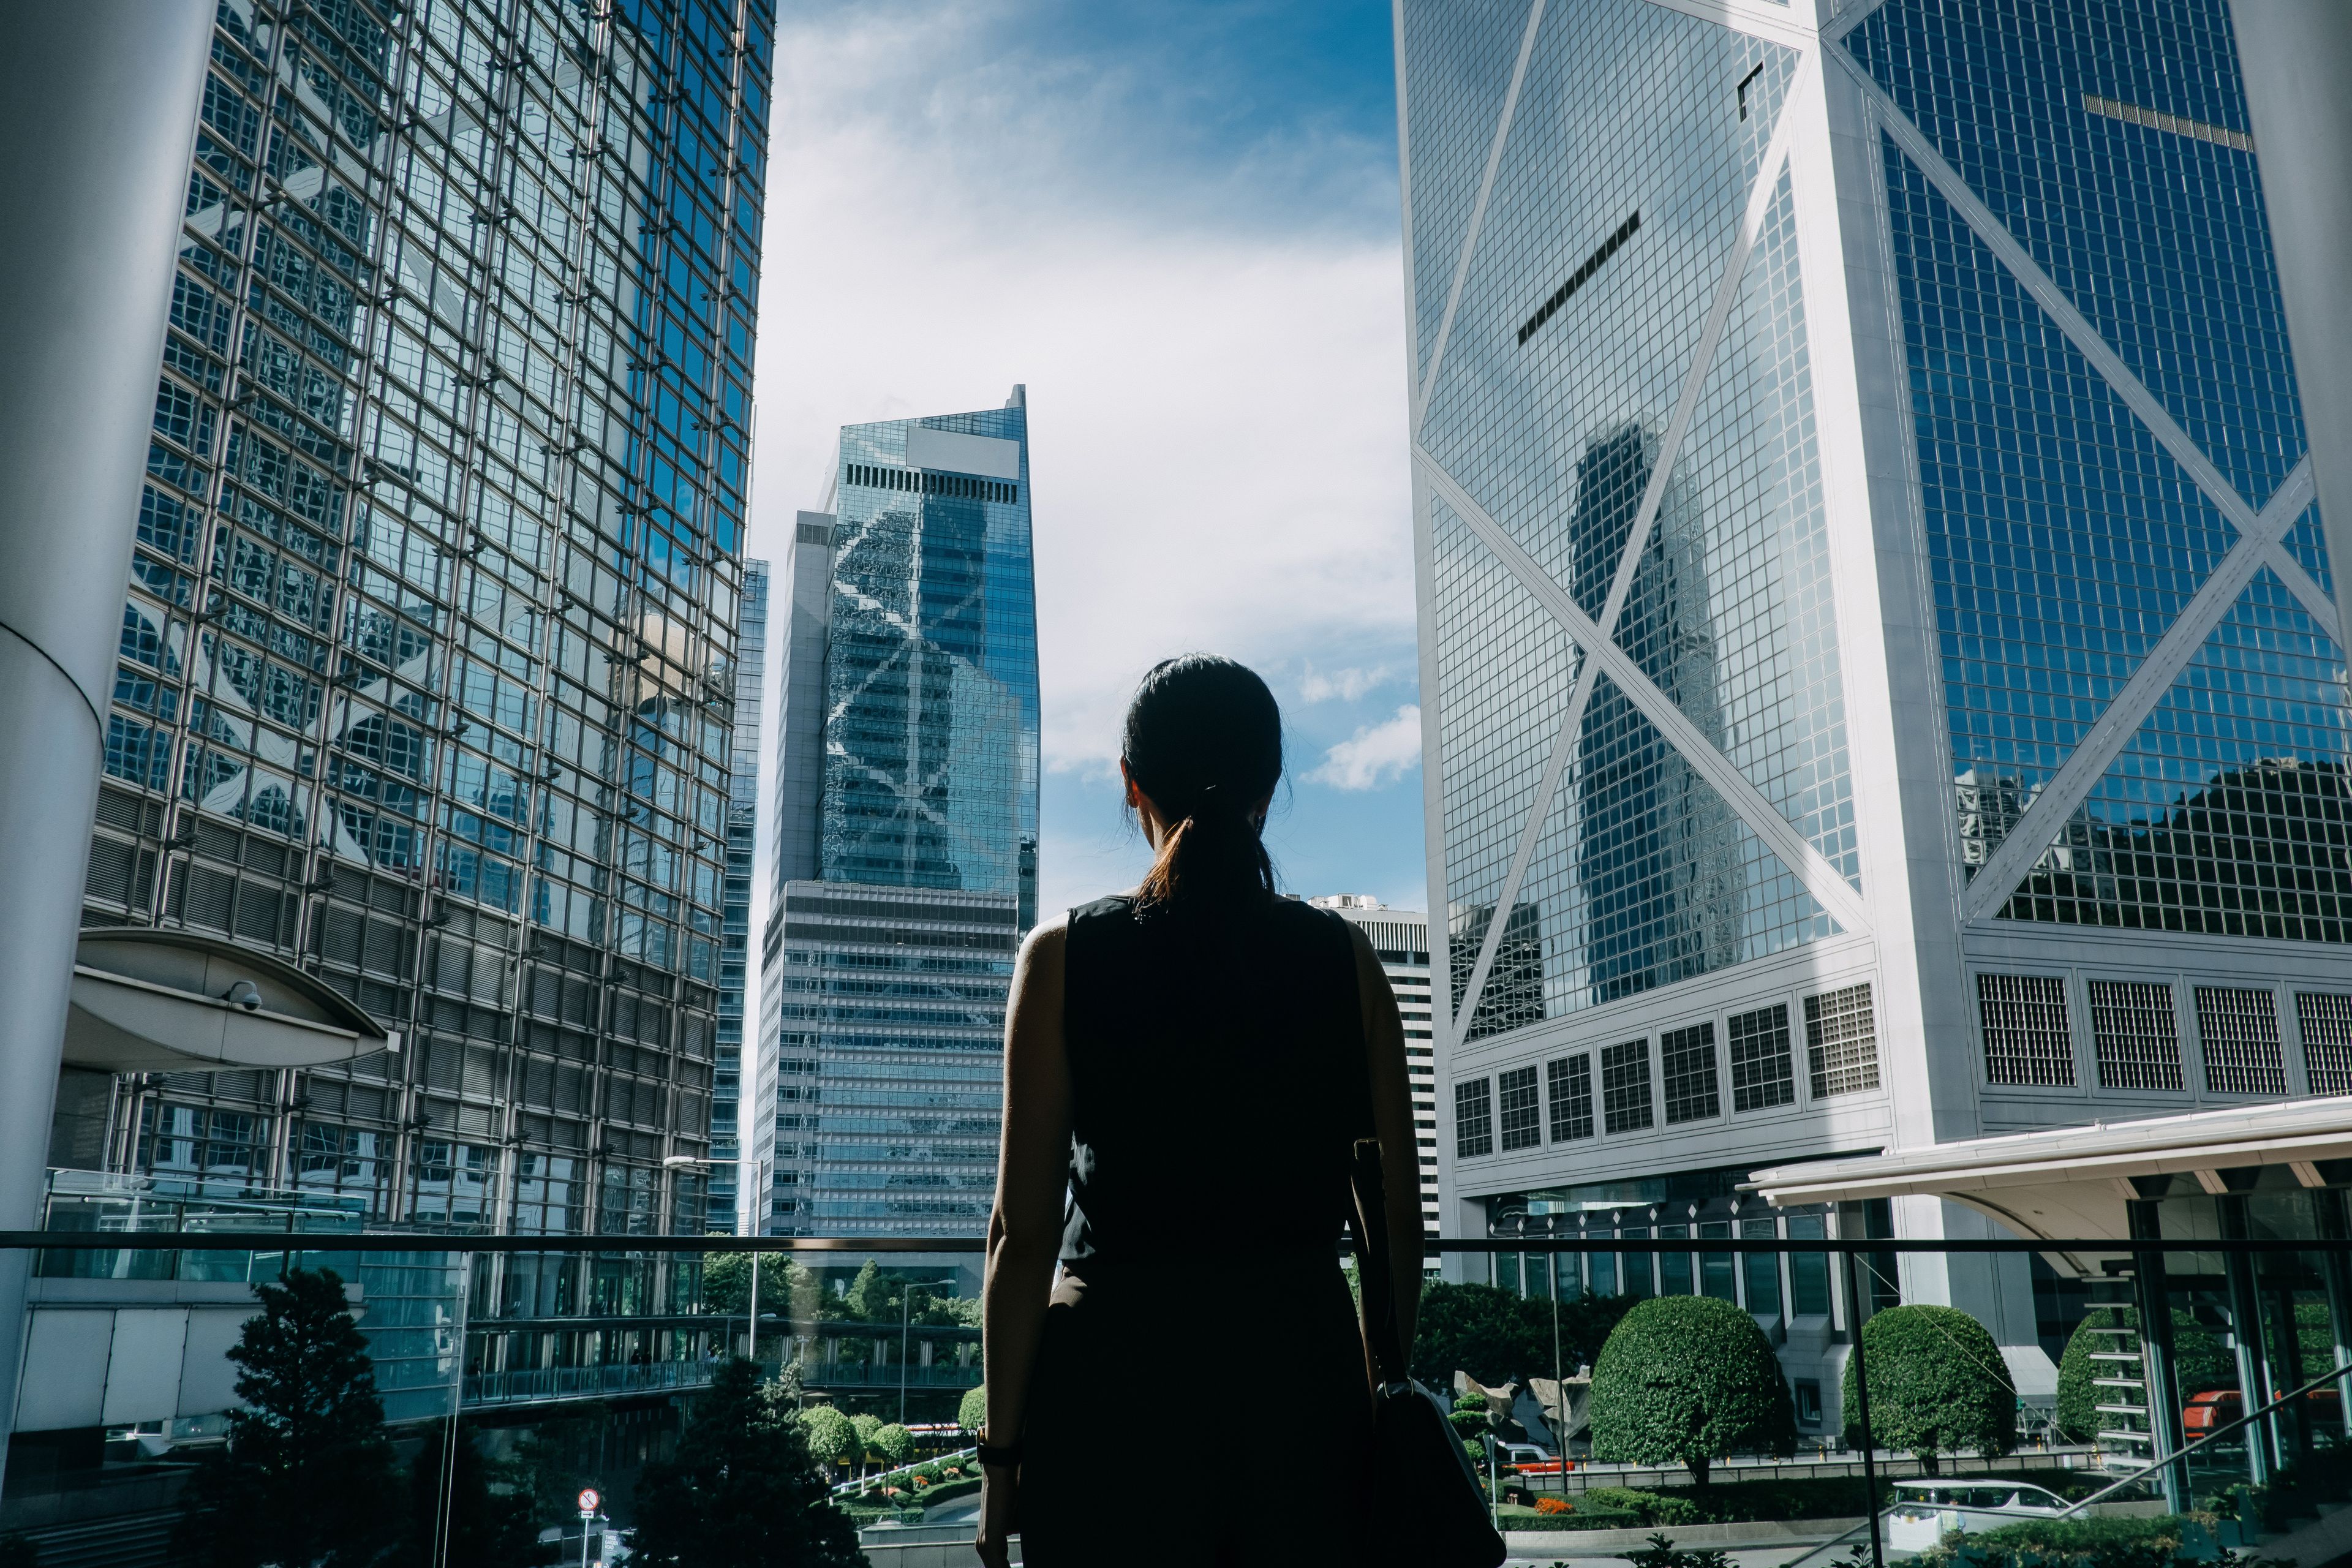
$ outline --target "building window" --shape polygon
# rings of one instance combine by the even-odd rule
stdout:
[[[1592,1137],[1595,1130],[1590,1053],[1552,1060],[1547,1067],[1551,1141],[1559,1142]]]
[[[1791,1316],[1827,1316],[1831,1310],[1829,1258],[1826,1253],[1792,1251],[1789,1255]],[[1788,1236],[1792,1241],[1823,1239],[1826,1234],[1825,1220],[1822,1215],[1791,1215],[1788,1221]]]
[[[2071,1087],[2076,1080],[2063,978],[1982,973],[1977,977],[1987,1079],[1990,1084]]]
[[[1727,1301],[1735,1301],[1735,1254],[1722,1251],[1703,1251],[1699,1257],[1701,1294]],[[1728,1221],[1703,1221],[1697,1227],[1701,1240],[1728,1239],[1732,1232]]]
[[[2184,1087],[2172,986],[2168,983],[2093,981],[2088,985],[2099,1087],[2110,1089],[2179,1089]]]
[[[1808,996],[1803,1000],[1807,1024],[1811,1094],[1817,1099],[1878,1088],[1880,1080],[1875,1047],[1874,1022],[1870,986],[1866,983],[1832,992]]]
[[[1789,1104],[1794,1100],[1792,1058],[1787,1005],[1778,1004],[1729,1018],[1728,1038],[1735,1110],[1742,1112]]]
[[[1758,1315],[1778,1315],[1781,1306],[1779,1254],[1754,1252],[1742,1255],[1746,1280],[1748,1310]],[[1777,1222],[1769,1216],[1746,1219],[1741,1222],[1741,1238],[1748,1240],[1769,1240],[1777,1238]]]
[[[145,1170],[163,1183],[225,1184],[236,1190],[267,1184],[270,1124],[268,1119],[245,1112],[166,1103],[150,1104],[142,1112]]]
[[[2199,1035],[2208,1093],[2281,1095],[2286,1092],[2274,993],[2265,990],[2200,986],[2195,989]]]
[[[1711,1021],[1690,1027],[1664,1032],[1661,1038],[1661,1057],[1665,1104],[1665,1121],[1668,1125],[1715,1118],[1721,1113],[1717,1068]]]
[[[2297,993],[2296,1002],[2309,1092],[2315,1095],[2337,1095],[2352,1093],[2352,995],[2318,993]]]
[[[1811,1380],[1796,1380],[1793,1384],[1795,1419],[1800,1426],[1819,1426],[1822,1421],[1822,1394],[1821,1384]]]
[[[1691,1255],[1687,1252],[1663,1252],[1657,1256],[1661,1295],[1694,1295]],[[1684,1225],[1665,1225],[1658,1227],[1657,1235],[1662,1241],[1683,1241],[1688,1238],[1688,1226]]]
[[[1654,1119],[1648,1041],[1643,1038],[1601,1048],[1601,1063],[1605,1131],[1612,1134],[1651,1128]]]
[[[1537,1146],[1542,1142],[1541,1117],[1538,1093],[1536,1067],[1531,1066],[1501,1073],[1498,1078],[1501,1147],[1506,1152]]]
[[[1489,1080],[1485,1078],[1455,1085],[1457,1158],[1467,1158],[1489,1154],[1494,1152]]]

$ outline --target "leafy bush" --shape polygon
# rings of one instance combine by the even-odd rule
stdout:
[[[1916,1558],[1916,1568],[2175,1568],[2188,1551],[2209,1556],[2212,1547],[2210,1517],[2191,1514],[2139,1519],[2104,1518],[2031,1521],[1984,1531],[1951,1534]]]
[[[1988,1455],[2006,1454],[2015,1447],[2016,1394],[1998,1347],[1982,1324],[1964,1311],[1945,1306],[1910,1304],[1882,1310],[1865,1321],[1861,1336],[1862,1357],[1867,1367],[1871,1435],[1876,1447],[1916,1455],[1928,1475],[1938,1474],[1938,1456],[1966,1448]],[[1859,1445],[1864,1439],[1855,1384],[1855,1357],[1848,1356],[1843,1386],[1848,1442]]]
[[[2055,1415],[2060,1429],[2074,1441],[2090,1441],[2104,1424],[2095,1408],[2102,1395],[2092,1381],[2102,1373],[2100,1366],[2117,1367],[2122,1363],[2097,1363],[2089,1359],[2095,1351],[2126,1350],[2137,1356],[2137,1340],[2097,1331],[2116,1327],[2137,1328],[2137,1310],[2129,1308],[2094,1308],[2070,1338],[2060,1361]],[[2175,1308],[2172,1314],[2176,1383],[2184,1401],[2198,1393],[2237,1387],[2235,1363],[2218,1340],[2186,1310]],[[2325,1360],[2310,1363],[2325,1366]]]
[[[1590,1405],[1592,1457],[1601,1461],[1687,1465],[1698,1485],[1706,1486],[1713,1460],[1737,1453],[1794,1454],[1795,1435],[1792,1402],[1775,1354],[1754,1319],[1732,1303],[1707,1297],[1667,1297],[1643,1300],[1630,1310],[1611,1333],[1594,1366]]]
[[[1433,1282],[1425,1286],[1417,1315],[1415,1337],[1410,1359],[1412,1375],[1433,1389],[1448,1387],[1454,1371],[1465,1371],[1483,1384],[1496,1384],[1534,1375],[1550,1376],[1555,1363],[1552,1303],[1548,1299],[1520,1296],[1486,1285]],[[1590,1298],[1559,1304],[1559,1365],[1564,1373],[1594,1361],[1612,1328],[1633,1304],[1630,1297]]]
[[[881,1426],[871,1435],[870,1442],[874,1451],[881,1455],[887,1463],[894,1467],[907,1465],[913,1457],[914,1442],[911,1433],[902,1425],[893,1423]]]
[[[1636,1568],[1732,1568],[1732,1559],[1722,1550],[1677,1551],[1669,1537],[1660,1533],[1652,1535],[1648,1548],[1626,1553],[1628,1561]]]
[[[978,1433],[984,1428],[986,1411],[985,1385],[975,1385],[962,1396],[957,1418],[959,1426],[968,1432]]]
[[[809,1449],[819,1463],[827,1465],[845,1460],[855,1461],[862,1457],[861,1440],[851,1419],[832,1405],[816,1405],[798,1412],[797,1418],[806,1431]]]
[[[1583,1495],[1584,1503],[1588,1508],[1633,1514],[1642,1525],[1687,1525],[1704,1521],[1709,1515],[1697,1502],[1685,1497],[1621,1487],[1598,1487],[1589,1489]]]

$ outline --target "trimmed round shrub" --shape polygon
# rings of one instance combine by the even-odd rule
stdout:
[[[2058,1427],[2070,1440],[2089,1442],[2105,1424],[2095,1407],[2101,1403],[2124,1403],[2104,1397],[2108,1392],[2095,1387],[2093,1379],[2104,1375],[2138,1375],[2137,1337],[2098,1332],[2102,1329],[2137,1327],[2136,1308],[2094,1308],[2071,1336],[2060,1360],[2055,1414]],[[2172,1310],[2176,1384],[2183,1401],[2199,1393],[2237,1387],[2235,1362],[2215,1336],[2184,1309]],[[2089,1358],[2096,1351],[2128,1351],[2136,1359],[2130,1363],[2096,1363]]]
[[[1861,1336],[1862,1359],[1867,1366],[1871,1431],[1874,1447],[1915,1455],[1928,1475],[1938,1474],[1938,1456],[1969,1448],[1984,1455],[2008,1454],[2016,1445],[2016,1394],[2005,1363],[1990,1332],[1968,1312],[1945,1306],[1912,1303],[1884,1310],[1865,1321]],[[1847,1440],[1858,1445],[1864,1440],[1854,1376],[1855,1357],[1848,1356],[1843,1386]]]
[[[1633,1307],[1610,1334],[1594,1365],[1590,1400],[1591,1452],[1596,1460],[1652,1465],[1684,1464],[1704,1486],[1713,1460],[1739,1453],[1794,1454],[1795,1436],[1792,1401],[1774,1352],[1754,1319],[1732,1303],[1707,1297],[1675,1296],[1644,1300]]]
[[[961,1402],[957,1419],[959,1426],[967,1432],[977,1433],[984,1428],[986,1411],[985,1384],[977,1385],[966,1392]]]
[[[892,1423],[878,1427],[870,1439],[874,1450],[894,1468],[907,1465],[912,1459],[914,1440],[908,1429],[903,1425]]]
[[[806,1431],[810,1452],[820,1463],[828,1465],[844,1460],[856,1461],[861,1455],[861,1441],[850,1419],[835,1407],[829,1405],[816,1405],[799,1411],[798,1418]]]

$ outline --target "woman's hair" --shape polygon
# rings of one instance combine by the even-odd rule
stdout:
[[[1205,911],[1264,906],[1276,895],[1275,874],[1250,808],[1271,795],[1282,773],[1281,719],[1277,703],[1261,677],[1239,663],[1213,655],[1190,654],[1158,664],[1144,679],[1126,713],[1121,756],[1135,783],[1167,819],[1170,827],[1139,891],[1142,907]]]

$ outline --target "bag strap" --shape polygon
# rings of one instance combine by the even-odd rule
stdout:
[[[1397,1316],[1391,1250],[1387,1228],[1380,1144],[1376,1138],[1363,1138],[1352,1143],[1350,1178],[1355,1205],[1354,1227],[1363,1333],[1377,1374],[1383,1386],[1403,1384],[1410,1378]]]

